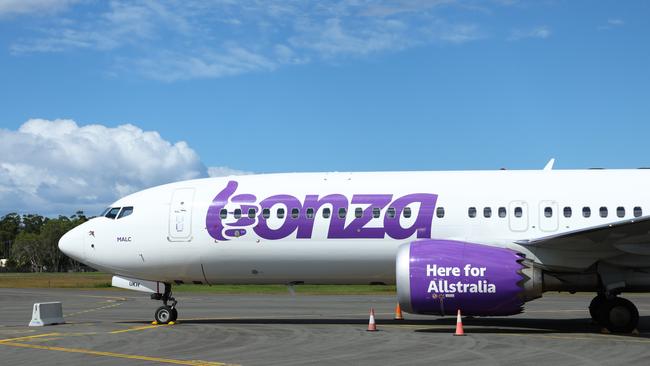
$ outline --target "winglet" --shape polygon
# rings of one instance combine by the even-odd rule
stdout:
[[[548,162],[543,169],[544,171],[548,171],[552,170],[555,162],[555,159],[553,158],[551,158]]]

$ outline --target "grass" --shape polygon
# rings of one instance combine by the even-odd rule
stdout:
[[[66,288],[107,289],[111,288],[111,275],[98,272],[87,272],[83,273],[0,273],[0,288]],[[371,295],[382,294],[391,295],[395,293],[395,286],[371,285],[298,285],[294,287],[295,293],[309,295]],[[184,284],[182,285],[174,285],[174,292],[192,292],[226,294],[284,294],[288,293],[287,285],[215,285],[211,286],[205,285]]]
[[[83,272],[79,273],[0,273],[0,288],[105,288],[110,287],[111,281],[111,275],[97,272]]]

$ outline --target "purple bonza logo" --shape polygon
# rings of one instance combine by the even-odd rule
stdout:
[[[383,238],[387,235],[394,239],[405,239],[417,234],[417,238],[430,238],[433,214],[438,196],[436,194],[422,193],[410,194],[393,198],[393,194],[354,194],[350,200],[343,194],[314,195],[308,194],[302,200],[287,194],[277,194],[258,201],[256,195],[244,193],[235,195],[238,185],[237,181],[229,181],[224,189],[215,196],[206,216],[206,225],[209,235],[218,241],[245,235],[249,227],[261,238],[272,240],[285,238],[295,233],[298,239],[311,239],[315,221],[323,216],[318,216],[320,208],[331,208],[327,238],[332,239],[358,239]],[[353,218],[346,225],[346,217],[340,217],[339,212],[343,209],[348,213],[350,204],[363,208],[362,215],[347,214],[347,219]],[[231,203],[241,210],[241,216],[236,218],[230,213],[225,219],[220,213]],[[403,227],[400,221],[404,210],[407,206],[415,210],[412,218],[404,221],[409,222],[408,227]],[[274,206],[285,209],[287,214],[282,218],[272,217],[262,213],[270,211]],[[382,221],[383,225],[372,224],[373,227],[367,227],[373,218],[373,209],[383,212],[383,217],[373,219]],[[249,209],[255,209],[255,217],[248,217]],[[390,214],[386,214],[388,207],[392,208]],[[296,218],[293,212],[299,212]],[[307,210],[313,214],[306,215]],[[281,221],[279,226],[275,221]],[[269,224],[270,219],[275,222]]]

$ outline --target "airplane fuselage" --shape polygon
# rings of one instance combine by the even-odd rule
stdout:
[[[650,170],[596,170],[352,173],[302,173],[257,175],[202,179],[169,184],[145,190],[120,199],[111,206],[115,208],[133,207],[132,214],[121,218],[98,217],[82,225],[73,233],[83,244],[67,253],[93,267],[124,276],[168,282],[233,283],[337,283],[358,284],[395,282],[395,260],[399,245],[428,238],[454,240],[512,249],[548,270],[582,272],[600,260],[619,266],[650,267],[650,262],[634,253],[602,252],[593,253],[548,251],[517,244],[519,240],[548,236],[640,216],[650,209]]]

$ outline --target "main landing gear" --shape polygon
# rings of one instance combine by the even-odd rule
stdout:
[[[632,302],[626,299],[612,295],[608,296],[604,294],[598,294],[591,302],[589,306],[589,311],[593,320],[600,325],[606,328],[611,332],[624,333],[629,333],[634,331],[638,325],[639,317],[638,309]]]
[[[155,321],[159,324],[166,324],[177,321],[178,313],[176,308],[177,302],[172,295],[171,288],[171,284],[165,282],[165,289],[163,294],[157,293],[151,295],[151,299],[156,300],[163,300],[163,306],[159,307],[155,312],[154,317]],[[169,304],[171,301],[171,305]]]

